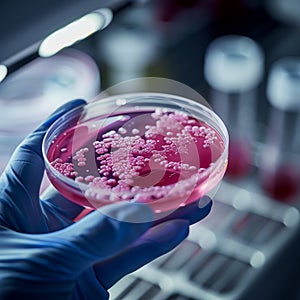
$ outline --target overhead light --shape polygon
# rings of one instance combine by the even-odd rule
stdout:
[[[102,8],[86,15],[59,29],[51,34],[43,40],[39,48],[38,52],[41,57],[48,57],[53,55],[57,53],[61,50],[74,44],[77,42],[86,38],[92,34],[107,27],[111,22],[113,17],[113,13],[110,9],[106,8]]]
[[[0,64],[0,82],[2,82],[5,78],[8,72],[8,68],[4,65]]]

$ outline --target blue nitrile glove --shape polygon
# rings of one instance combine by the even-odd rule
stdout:
[[[83,100],[75,100],[63,106],[35,131],[26,138],[16,151],[0,179],[0,299],[29,299],[33,300],[62,299],[105,299],[109,297],[107,290],[117,281],[127,274],[133,271],[177,246],[188,234],[189,225],[205,217],[211,209],[211,200],[206,197],[202,198],[199,203],[194,203],[185,208],[181,208],[168,217],[154,224],[150,222],[142,223],[144,219],[152,219],[152,211],[147,205],[143,204],[124,203],[112,204],[89,214],[76,223],[72,221],[82,210],[80,206],[68,201],[53,189],[46,192],[42,201],[40,197],[40,186],[44,172],[44,163],[41,150],[42,139],[48,127],[61,115],[72,108],[84,104]]]

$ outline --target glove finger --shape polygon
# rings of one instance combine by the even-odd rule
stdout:
[[[44,162],[42,152],[42,144],[43,138],[47,130],[53,122],[66,112],[76,107],[84,104],[86,102],[83,100],[74,100],[67,103],[56,110],[44,123],[40,125],[37,129],[27,136],[14,153],[5,172],[11,173],[18,177],[22,184],[26,190],[33,198],[37,196],[39,192],[41,182],[44,172]]]
[[[201,220],[207,216],[211,210],[212,206],[212,200],[207,196],[205,196],[200,199],[199,200],[188,205],[187,206],[178,208],[177,210],[167,216],[162,218],[155,221],[155,224],[159,224],[173,219],[183,219],[187,220],[192,224],[193,224]]]
[[[156,225],[152,228],[140,239],[132,246],[116,257],[99,264],[95,266],[95,273],[108,289],[109,288],[124,276],[136,270],[149,262],[166,253],[172,249],[184,239],[187,229],[184,227],[195,223],[206,217],[209,213],[212,207],[212,202],[209,197],[205,196],[198,201],[190,204],[188,206],[182,207],[166,217],[155,221]],[[109,270],[119,270],[110,275]],[[101,274],[105,274],[105,278],[101,278]],[[123,266],[122,269],[115,267],[117,266]],[[160,243],[160,247],[156,247]]]
[[[47,216],[51,211],[56,217],[57,215],[57,219],[62,219],[69,220],[69,224],[73,223],[73,220],[81,213],[84,208],[81,206],[67,199],[63,196],[55,189],[51,186],[49,186],[43,193],[40,198],[42,199],[41,203],[46,214]],[[63,228],[56,228],[53,230],[61,229]]]
[[[173,220],[154,226],[132,246],[121,253],[121,254],[106,261],[98,264],[94,266],[95,273],[99,280],[105,288],[109,289],[112,286],[119,280],[126,275],[136,270],[162,255],[170,251],[174,248],[187,237],[189,230],[189,221],[185,220]]]
[[[77,278],[72,299],[74,300],[91,299],[109,299],[109,295],[107,291],[101,284],[98,280],[92,267],[85,271]]]
[[[79,272],[99,261],[99,260],[106,259],[117,254],[128,247],[150,228],[151,224],[150,219],[153,219],[153,213],[150,207],[144,204],[130,203],[118,203],[106,206],[99,210],[91,213],[76,223],[58,232],[52,233],[53,237],[62,241],[66,247],[63,247],[59,254],[60,260],[71,272]],[[145,224],[144,219],[148,220]]]

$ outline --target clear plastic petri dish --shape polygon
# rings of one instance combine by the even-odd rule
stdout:
[[[156,213],[171,211],[195,201],[215,188],[223,177],[227,166],[229,137],[225,126],[220,118],[211,110],[198,102],[174,95],[159,93],[133,93],[113,96],[96,100],[85,105],[74,109],[61,117],[50,127],[45,136],[43,143],[43,153],[48,176],[54,187],[69,200],[90,209],[96,209],[108,204],[121,201],[148,203]]]
[[[100,73],[98,67],[93,58],[81,51],[69,48],[62,51],[58,54],[48,58],[38,58],[9,76],[0,86],[0,151],[0,173],[3,171],[11,155],[19,143],[44,120],[52,112],[61,105],[72,99],[81,98],[88,101],[95,97],[100,91]]]

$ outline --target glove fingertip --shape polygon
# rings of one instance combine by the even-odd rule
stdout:
[[[200,209],[205,208],[208,210],[210,210],[212,206],[212,199],[210,197],[206,196],[202,197],[198,202],[198,206]]]
[[[68,102],[57,108],[48,118],[43,124],[45,126],[49,126],[57,119],[65,113],[74,108],[86,104],[86,101],[82,99],[76,99]]]
[[[121,222],[136,223],[144,223],[150,225],[154,219],[154,215],[153,211],[150,206],[142,203],[119,202],[115,204],[106,206],[100,209],[99,212],[109,217]]]
[[[176,220],[167,221],[158,225],[157,225],[149,230],[145,236],[144,239],[155,243],[167,245],[174,245],[174,246],[179,243],[188,236],[189,232],[189,226],[190,224],[188,220],[180,219],[174,219]]]

